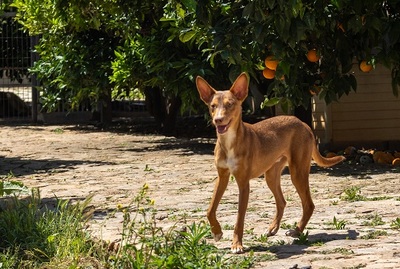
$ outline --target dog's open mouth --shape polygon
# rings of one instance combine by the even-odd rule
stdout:
[[[231,122],[227,123],[229,124],[216,126],[217,131],[219,134],[223,134],[227,131],[229,127]]]

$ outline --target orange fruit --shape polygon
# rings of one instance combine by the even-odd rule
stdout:
[[[307,56],[308,61],[313,62],[317,62],[320,58],[316,49],[312,49],[308,51]]]
[[[279,62],[280,61],[278,61],[273,57],[275,56],[269,55],[271,56],[267,56],[265,60],[265,66],[270,69],[272,70],[276,70],[277,66]]]
[[[275,70],[272,70],[268,68],[265,68],[263,71],[263,76],[267,79],[273,79],[275,76]]]
[[[359,67],[362,72],[370,72],[373,68],[373,66],[372,65],[367,63],[367,61],[363,60],[362,62],[361,60]]]

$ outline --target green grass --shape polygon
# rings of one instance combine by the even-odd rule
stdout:
[[[375,214],[371,214],[363,217],[367,219],[366,221],[363,221],[362,225],[365,226],[370,226],[374,227],[376,226],[383,225],[386,223],[381,219],[383,218],[376,213]]]
[[[54,208],[47,207],[40,197],[38,190],[33,190],[31,195],[27,198],[7,197],[10,199],[0,201],[3,205],[0,210],[0,268],[32,269],[41,268],[51,269],[60,268],[102,268],[113,269],[136,268],[250,268],[254,262],[253,254],[232,257],[227,255],[230,251],[217,249],[214,245],[207,242],[210,232],[209,226],[202,222],[189,224],[183,227],[175,227],[165,230],[159,227],[155,216],[157,211],[154,205],[154,200],[150,199],[147,194],[148,187],[146,183],[134,198],[129,206],[116,208],[123,213],[122,233],[119,245],[110,246],[101,240],[91,238],[90,233],[86,230],[87,222],[91,216],[88,210],[90,199],[73,204],[66,200],[57,200]],[[181,220],[176,223],[186,223]]]
[[[344,220],[339,220],[335,217],[334,216],[332,224],[334,228],[334,229],[339,230],[344,230],[346,226],[346,221]]]
[[[389,234],[386,231],[382,230],[374,230],[376,231],[372,231],[363,236],[359,237],[362,239],[367,239],[365,240],[372,239],[377,239],[382,236],[386,236]]]
[[[95,251],[93,243],[89,238],[83,227],[85,221],[83,211],[90,199],[84,202],[71,206],[68,201],[58,200],[54,209],[50,209],[41,203],[39,191],[33,190],[31,196],[25,199],[12,198],[4,207],[0,212],[0,233],[2,236],[0,243],[0,260],[10,260],[1,268],[38,268],[45,263],[48,268],[53,268],[52,262],[57,260],[57,263],[62,264],[66,263],[71,264],[71,268],[78,264],[80,259],[84,259],[88,257],[95,256]]]
[[[400,231],[400,217],[397,217],[396,219],[392,221],[390,226],[391,226],[392,229],[399,229]]]
[[[359,187],[354,186],[345,189],[341,198],[343,200],[352,202],[359,201],[374,201],[389,200],[394,198],[390,196],[388,196],[368,197],[361,195],[361,188]]]
[[[366,197],[361,195],[361,191],[360,187],[356,187],[352,186],[354,187],[347,188],[344,190],[344,194],[342,197],[343,200],[354,202],[357,201],[365,201],[366,199]]]

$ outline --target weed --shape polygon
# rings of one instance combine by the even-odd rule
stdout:
[[[369,232],[369,233],[365,235],[360,237],[362,239],[376,239],[380,237],[381,236],[386,236],[387,234],[387,232],[382,230],[374,230],[376,231]]]
[[[250,228],[252,229],[247,229],[245,230],[245,234],[252,235],[254,235],[254,228]]]
[[[307,245],[309,244],[308,235],[309,235],[308,230],[306,233],[302,232],[299,236],[299,237],[294,240],[293,243],[299,245]]]
[[[335,216],[333,219],[333,223],[332,223],[334,227],[334,229],[339,230],[344,230],[346,226],[346,221],[342,220],[335,219],[337,218]]]
[[[260,254],[255,257],[255,261],[260,262],[264,262],[277,260],[277,258],[276,254],[271,253],[269,252],[265,252],[267,253]]]
[[[268,218],[269,216],[268,212],[261,212],[263,213],[259,213],[260,218]]]
[[[34,189],[30,197],[27,199],[20,200],[15,197],[9,204],[6,209],[0,212],[0,234],[2,234],[2,239],[0,243],[1,254],[11,258],[13,265],[9,268],[35,268],[43,263],[51,265],[52,259],[62,261],[68,260],[71,264],[77,263],[80,258],[87,257],[92,254],[92,241],[88,240],[87,234],[83,228],[85,219],[83,212],[90,200],[90,198],[83,202],[73,206],[68,203],[68,201],[58,200],[54,209],[49,209],[41,204],[40,194],[38,190]]]
[[[53,130],[51,131],[54,132],[56,134],[60,134],[64,133],[64,130],[61,128],[56,128]]]
[[[281,223],[280,227],[283,229],[288,229],[286,230],[295,229],[297,227],[297,223],[296,221],[293,225],[285,223],[284,221],[283,223]]]
[[[311,246],[315,246],[319,247],[325,245],[325,242],[322,240],[317,240],[315,241],[310,242],[307,244]]]
[[[322,251],[323,254],[331,254],[338,253],[344,255],[349,255],[354,254],[354,251],[341,247],[337,247],[339,248],[336,248],[332,250]]]
[[[144,170],[146,172],[153,172],[156,171],[152,168],[147,164],[146,163]]]
[[[383,218],[376,213],[374,215],[370,215],[366,216],[366,219],[369,221],[364,221],[362,224],[362,225],[367,226],[373,226],[373,227],[385,224],[385,222],[381,219]]]
[[[274,244],[275,245],[281,246],[286,244],[285,240],[279,239],[281,240],[276,240]]]
[[[261,234],[256,240],[262,243],[266,243],[268,240],[268,236],[265,234]]]
[[[394,197],[386,196],[379,196],[375,197],[367,198],[368,201],[376,201],[389,200],[393,198]]]
[[[341,198],[344,200],[353,202],[356,201],[365,201],[366,199],[364,196],[360,195],[361,191],[360,187],[356,187],[354,186],[349,188],[348,188],[344,190],[344,197]]]
[[[253,255],[239,256],[232,258],[226,258],[224,252],[220,251],[213,245],[207,243],[206,238],[210,236],[210,227],[202,222],[184,226],[179,228],[175,226],[166,231],[157,226],[156,217],[157,211],[154,207],[154,201],[147,196],[148,185],[146,183],[134,198],[129,206],[117,206],[117,210],[123,213],[122,233],[119,246],[109,245],[100,240],[93,240],[85,228],[85,222],[90,216],[85,210],[90,202],[90,198],[81,203],[72,204],[65,200],[58,200],[54,210],[44,206],[36,189],[29,199],[20,200],[15,197],[12,204],[0,212],[0,268],[46,268],[50,269],[61,268],[107,268],[111,269],[132,268],[249,268],[254,261]]]
[[[400,229],[400,217],[397,217],[396,219],[392,221],[390,227],[393,229]]]
[[[229,224],[227,223],[223,225],[223,229],[226,230],[234,230],[234,225],[233,224]]]
[[[28,188],[21,182],[16,181],[11,179],[15,178],[14,172],[10,171],[7,175],[0,178],[0,197],[7,195],[24,193],[28,193]]]
[[[331,202],[331,205],[338,205],[339,201],[337,200],[335,200]]]

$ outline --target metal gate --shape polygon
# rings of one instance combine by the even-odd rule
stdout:
[[[21,30],[21,26],[14,20],[15,12],[5,12],[0,17],[0,106],[0,121],[36,121],[37,117],[37,93],[33,86],[36,82],[28,72],[32,62],[32,50],[35,39],[30,37]]]

